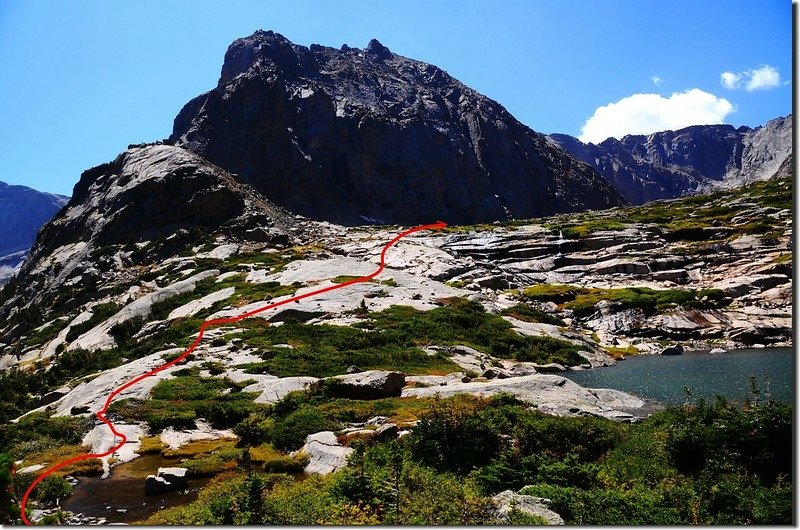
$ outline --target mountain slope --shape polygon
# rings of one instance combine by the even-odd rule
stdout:
[[[735,128],[729,125],[710,125],[692,126],[676,131],[665,131],[646,135],[629,135],[620,140],[610,138],[598,144],[585,144],[568,135],[554,134],[549,137],[573,156],[591,165],[634,205],[652,200],[673,198],[721,188],[735,188],[773,176],[792,151],[792,116],[769,121],[764,126],[753,129],[746,127]]]
[[[411,224],[439,219],[460,224],[546,215],[561,212],[604,208],[625,203],[615,190],[592,170],[553,146],[546,138],[521,124],[499,104],[475,92],[434,66],[396,55],[373,39],[365,50],[343,46],[340,50],[314,45],[309,48],[293,44],[278,33],[260,31],[234,42],[228,49],[217,88],[190,101],[176,117],[171,140],[235,174],[277,204],[308,217],[349,225],[378,222]]]
[[[100,295],[93,291],[98,284],[112,286],[134,279],[137,265],[172,257],[195,245],[207,243],[217,231],[247,240],[285,244],[304,228],[294,217],[265,201],[261,195],[237,181],[228,173],[180,147],[157,144],[141,146],[132,146],[113,161],[85,171],[76,185],[71,199],[64,209],[40,231],[30,257],[3,294],[10,302],[0,308],[0,316],[7,316],[17,310],[16,305],[38,304],[67,297],[73,306]]]
[[[0,283],[6,281],[18,268],[35,239],[37,233],[41,226],[49,220],[65,205],[69,198],[62,196],[38,191],[25,186],[9,185],[0,181]]]

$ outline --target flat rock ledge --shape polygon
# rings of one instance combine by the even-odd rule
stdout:
[[[502,393],[508,393],[525,402],[538,407],[540,411],[550,414],[561,415],[587,415],[598,416],[622,422],[634,422],[646,418],[647,412],[645,401],[627,393],[611,389],[587,389],[568,379],[556,375],[533,374],[524,376],[484,381],[473,381],[467,382],[453,381],[444,386],[415,387],[402,389],[402,397],[430,397],[437,394],[444,397],[467,393],[478,396],[487,397]]]
[[[497,508],[497,516],[502,520],[507,520],[512,511],[516,510],[526,514],[540,517],[546,521],[550,525],[565,525],[564,521],[560,515],[550,509],[552,501],[549,499],[516,493],[511,490],[506,490],[496,495],[492,498]]]

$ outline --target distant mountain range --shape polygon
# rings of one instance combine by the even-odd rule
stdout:
[[[646,135],[627,135],[620,140],[610,138],[598,144],[586,144],[573,137],[562,134],[554,134],[549,136],[574,157],[592,166],[632,204],[640,204],[657,199],[668,199],[723,188],[734,188],[771,177],[790,159],[792,152],[792,115],[772,120],[760,127],[753,129],[746,127],[735,128],[730,125],[697,125],[674,131],[665,131]]]
[[[34,241],[37,233],[41,226],[51,219],[68,201],[68,197],[38,191],[24,186],[10,185],[0,181],[0,283],[4,283],[18,268]]]

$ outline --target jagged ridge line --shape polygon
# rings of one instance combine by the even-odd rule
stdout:
[[[401,239],[415,232],[427,230],[437,230],[448,226],[443,221],[437,221],[436,223],[418,226],[402,232],[396,236],[383,247],[378,268],[370,274],[341,283],[278,301],[234,317],[214,319],[203,322],[193,343],[178,357],[154,369],[131,380],[110,393],[103,408],[95,414],[103,423],[107,425],[113,434],[121,439],[119,443],[103,453],[89,453],[73,457],[48,468],[32,482],[24,494],[20,505],[21,517],[26,525],[33,525],[26,516],[25,509],[29,496],[35,488],[42,480],[56,471],[66,466],[79,461],[109,456],[121,448],[127,441],[127,437],[122,433],[117,431],[112,423],[105,416],[114,398],[126,389],[157,373],[186,359],[196,348],[202,340],[205,330],[211,327],[237,322],[274,308],[288,303],[315,296],[337,289],[343,288],[353,284],[367,281],[379,275],[385,269],[385,257],[387,250]]]

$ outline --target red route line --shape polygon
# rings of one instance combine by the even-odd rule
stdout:
[[[102,410],[98,411],[96,415],[102,422],[106,424],[114,435],[121,438],[119,443],[104,453],[90,453],[76,456],[66,460],[47,469],[33,481],[24,494],[20,506],[22,519],[26,525],[33,525],[26,516],[25,509],[29,497],[34,488],[45,478],[57,470],[78,461],[109,456],[121,448],[127,442],[127,437],[122,433],[117,431],[114,426],[105,416],[113,399],[123,391],[148,377],[182,361],[195,350],[202,340],[204,333],[209,327],[223,325],[237,322],[276,307],[345,287],[353,284],[370,280],[381,273],[385,267],[385,255],[388,249],[402,238],[412,233],[427,230],[437,230],[448,226],[443,221],[437,221],[436,223],[414,227],[399,234],[383,247],[380,257],[380,266],[370,274],[331,286],[288,298],[242,314],[235,317],[214,319],[202,322],[197,336],[193,343],[178,357],[146,373],[135,378],[114,390],[109,395]]]

